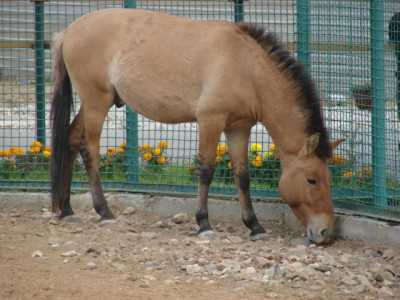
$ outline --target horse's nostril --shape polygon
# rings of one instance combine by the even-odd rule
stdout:
[[[323,228],[320,232],[320,234],[323,238],[324,236],[325,238],[328,233],[328,229],[326,228],[324,230]]]
[[[312,230],[310,228],[306,231],[308,231],[307,234],[310,241],[311,239],[311,242],[314,238],[314,235]]]

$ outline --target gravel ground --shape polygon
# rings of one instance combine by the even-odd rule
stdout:
[[[254,242],[248,240],[248,232],[238,220],[212,220],[217,231],[213,239],[202,239],[194,235],[196,227],[192,217],[182,213],[167,219],[129,207],[122,211],[112,207],[118,216],[116,224],[99,224],[93,211],[77,210],[77,216],[61,222],[50,219],[50,212],[45,208],[34,210],[21,209],[0,211],[0,299],[119,299],[205,299],[338,299],[342,300],[359,299],[400,299],[400,256],[398,250],[380,246],[370,245],[362,242],[341,240],[328,247],[305,246],[301,232],[290,231],[278,223],[264,223],[269,232],[266,240]]]

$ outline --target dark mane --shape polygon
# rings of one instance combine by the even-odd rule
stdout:
[[[279,69],[288,73],[297,84],[301,92],[301,97],[299,97],[299,101],[303,107],[308,117],[307,133],[311,135],[315,133],[320,133],[320,140],[316,152],[317,156],[324,160],[330,158],[332,153],[327,130],[324,125],[323,117],[320,104],[320,100],[311,78],[304,68],[295,58],[291,56],[289,52],[283,48],[273,33],[266,32],[264,28],[256,25],[244,23],[237,24],[240,29],[256,41],[268,54],[276,62]]]

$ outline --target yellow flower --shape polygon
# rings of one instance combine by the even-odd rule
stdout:
[[[261,152],[262,150],[262,146],[259,144],[253,143],[251,146],[251,151],[254,152]]]
[[[161,154],[161,148],[155,148],[153,151],[153,155],[158,156],[162,155]]]
[[[351,171],[346,171],[345,174],[344,172],[342,176],[348,178],[352,177],[353,176],[353,172],[350,170]]]
[[[275,153],[276,149],[276,145],[275,144],[271,144],[269,147],[269,152],[274,153]]]
[[[147,152],[143,154],[143,160],[148,161],[150,161],[152,158],[152,154],[149,152]]]
[[[157,159],[157,163],[161,165],[166,164],[167,162],[167,158],[164,156],[162,155]]]
[[[126,142],[122,143],[121,143],[119,147],[121,151],[122,150],[123,153],[125,151],[127,146],[126,143]]]
[[[42,152],[47,151],[51,152],[51,148],[49,147],[44,147],[43,150],[44,151]]]
[[[338,165],[344,164],[346,161],[346,160],[343,156],[336,154],[334,154],[330,159],[329,161],[331,164]]]
[[[51,151],[47,150],[45,150],[42,152],[45,157],[48,158],[51,156]]]
[[[10,150],[8,149],[4,150],[2,150],[1,153],[0,157],[7,157],[11,155],[12,155]]]
[[[258,155],[257,154],[251,162],[253,166],[257,167],[261,167],[263,163],[263,159],[262,156]]]
[[[34,147],[30,146],[30,152],[34,153],[38,153],[42,150],[41,149],[40,147]]]
[[[148,144],[143,144],[140,148],[139,146],[139,151],[142,152],[147,152],[152,150],[152,147]]]
[[[168,142],[166,141],[160,141],[158,145],[158,148],[163,149],[169,148],[168,147]]]
[[[35,154],[40,152],[42,148],[42,144],[38,141],[33,141],[35,142],[32,142],[29,148],[30,148],[30,152],[34,153]]]
[[[11,149],[7,149],[3,151],[5,152],[3,153],[5,157],[11,156],[12,154],[10,150]]]
[[[232,165],[230,161],[229,161],[227,165],[228,167],[228,169],[232,169]]]
[[[41,148],[42,147],[42,143],[39,141],[34,141],[31,143],[31,147],[40,147]]]
[[[216,152],[217,156],[222,156],[227,153],[228,149],[228,146],[225,144],[221,144],[223,143],[217,145],[217,147]]]
[[[113,147],[111,147],[107,149],[107,156],[114,156],[117,152],[117,148]]]
[[[8,150],[10,151],[10,155],[13,155],[20,156],[24,155],[25,152],[23,148],[19,147],[12,147]]]
[[[43,146],[41,142],[39,141],[33,141],[30,146],[29,149],[30,147],[30,152],[34,153],[34,154],[38,153],[42,150],[42,146]]]

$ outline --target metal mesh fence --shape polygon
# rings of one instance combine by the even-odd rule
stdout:
[[[51,61],[49,47],[52,35],[65,27],[78,17],[94,10],[113,7],[127,7],[161,11],[198,20],[243,21],[262,24],[267,30],[275,32],[295,56],[309,68],[322,99],[326,123],[332,138],[347,139],[337,150],[330,164],[336,206],[398,219],[400,215],[399,103],[400,99],[400,4],[397,0],[375,1],[322,1],[318,0],[276,1],[257,0],[241,1],[193,1],[189,0],[127,1],[21,1],[0,1],[0,188],[48,188],[48,165],[50,156],[48,111],[51,86]],[[110,109],[103,131],[101,142],[101,172],[105,188],[132,191],[149,191],[194,193],[197,188],[196,164],[197,144],[197,125],[188,123],[175,125],[162,124],[147,119],[123,107]],[[253,196],[261,198],[278,197],[277,188],[280,166],[270,138],[260,123],[252,129],[249,158]],[[230,195],[236,193],[232,180],[229,157],[226,153],[225,139],[223,135],[217,151],[217,167],[212,188],[213,194]],[[80,161],[75,164],[74,188],[86,187],[86,175]],[[75,96],[75,111],[79,106],[79,98]]]

